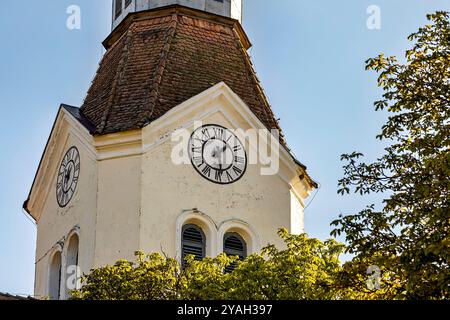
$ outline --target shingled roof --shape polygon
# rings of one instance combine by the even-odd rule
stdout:
[[[69,110],[87,126],[92,135],[103,135],[143,128],[159,118],[173,108],[219,83],[224,82],[243,100],[254,114],[270,130],[275,129],[279,132],[281,145],[289,151],[281,129],[256,74],[247,51],[252,46],[241,25],[237,20],[177,5],[150,10],[130,13],[103,43],[107,51],[102,60],[83,104],[79,111]],[[295,162],[305,170],[306,178],[313,187],[317,188],[317,183],[312,180],[306,172],[306,167],[291,154]]]
[[[240,24],[235,20],[179,6],[172,6],[164,8],[130,14],[104,43],[107,51],[100,64],[99,68],[80,111],[95,127],[94,134],[101,135],[142,128],[162,116],[171,109],[192,97],[223,81],[240,97],[267,128],[281,130],[257,78],[247,53],[250,44]]]

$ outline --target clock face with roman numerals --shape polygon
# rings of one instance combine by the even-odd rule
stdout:
[[[67,206],[74,194],[76,189],[79,177],[80,171],[80,156],[77,147],[73,147],[68,150],[63,159],[59,169],[58,174],[56,189],[56,193],[57,199],[59,206],[63,208]]]
[[[194,131],[189,142],[189,154],[192,164],[197,172],[202,176],[213,183],[222,184],[230,184],[238,181],[245,173],[247,166],[247,155],[244,147],[240,140],[230,130],[218,125],[206,125]]]

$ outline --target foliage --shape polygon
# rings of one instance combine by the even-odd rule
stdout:
[[[279,235],[285,240],[286,246],[282,251],[271,245],[263,249],[261,254],[253,254],[244,261],[237,262],[237,268],[231,273],[224,272],[226,266],[237,261],[237,257],[228,257],[223,254],[214,259],[208,257],[202,261],[195,261],[193,255],[187,258],[187,267],[183,270],[176,260],[157,254],[146,255],[140,252],[136,253],[136,262],[121,260],[114,265],[94,270],[83,279],[84,285],[80,290],[72,292],[73,299],[92,300],[173,300],[177,299],[192,300],[242,300],[291,299],[339,299],[340,293],[335,288],[334,281],[341,270],[339,256],[344,250],[344,246],[333,240],[325,242],[302,235],[292,236],[285,230],[280,230]]]
[[[353,191],[362,195],[379,193],[385,198],[380,209],[371,204],[359,213],[343,216],[332,223],[336,228],[332,235],[345,234],[349,252],[356,255],[355,259],[344,267],[348,286],[354,288],[359,286],[355,283],[360,277],[359,287],[365,286],[362,279],[366,277],[367,266],[375,265],[382,269],[384,280],[384,289],[379,298],[434,299],[449,298],[450,274],[449,262],[450,242],[449,232],[450,210],[450,30],[449,12],[438,12],[427,16],[430,23],[409,37],[413,47],[406,52],[404,65],[395,58],[382,55],[368,60],[366,68],[379,73],[378,84],[384,92],[383,98],[375,103],[376,110],[388,110],[389,117],[377,139],[389,142],[384,154],[372,163],[361,162],[363,155],[357,152],[341,156],[344,162],[344,178],[339,181],[339,193],[347,194]]]

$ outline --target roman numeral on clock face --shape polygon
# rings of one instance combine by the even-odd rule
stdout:
[[[202,172],[204,175],[210,177],[211,173],[211,167],[207,165],[203,168]]]
[[[239,156],[235,156],[235,162],[239,164],[245,164],[245,160],[246,161],[244,157]]]
[[[222,182],[223,171],[217,170],[216,169],[215,176],[215,180],[219,182]]]
[[[243,171],[240,169],[234,166],[233,165],[233,170],[235,173],[235,174],[239,176],[241,174],[242,174]]]
[[[211,138],[211,136],[209,132],[208,128],[204,128],[202,131],[202,140],[205,141],[206,141]]]
[[[224,140],[225,136],[225,130],[222,128],[214,128],[213,131],[214,129],[215,138],[219,140]]]

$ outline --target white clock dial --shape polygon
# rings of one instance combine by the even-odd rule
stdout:
[[[230,184],[238,181],[245,173],[247,166],[247,157],[245,149],[241,142],[230,130],[218,125],[206,125],[194,131],[189,142],[189,155],[193,166],[200,175],[210,181],[219,184]]]
[[[73,147],[68,150],[63,159],[59,169],[58,174],[56,189],[56,196],[59,206],[63,208],[67,206],[74,194],[77,186],[80,172],[80,156],[78,151],[76,147]]]

